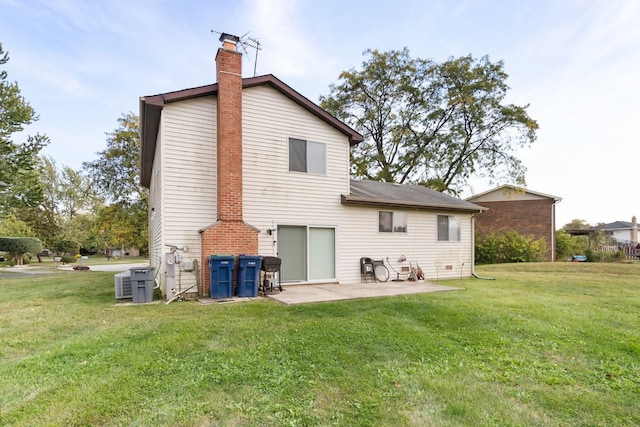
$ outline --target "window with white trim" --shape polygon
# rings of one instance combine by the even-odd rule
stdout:
[[[383,211],[379,211],[379,232],[407,233],[407,214],[402,212]]]
[[[437,237],[438,241],[460,241],[460,226],[461,222],[459,216],[447,215],[437,215]]]
[[[289,138],[289,171],[301,172],[324,175],[326,174],[326,144],[308,141],[294,138]]]

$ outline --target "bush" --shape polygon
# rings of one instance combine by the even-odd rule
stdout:
[[[538,262],[544,260],[547,245],[545,239],[537,239],[523,236],[514,231],[502,233],[491,233],[487,236],[483,238],[476,238],[476,247],[475,249],[476,263],[481,264],[508,263],[519,262]]]
[[[626,260],[626,255],[624,251],[620,250],[612,252],[596,251],[590,249],[585,252],[588,262],[620,262]]]
[[[61,258],[61,262],[64,264],[71,264],[76,262],[76,257],[72,256],[62,256]]]
[[[556,233],[556,256],[558,260],[563,259],[567,259],[573,255],[586,255],[586,247],[588,242],[581,238],[587,236],[579,236],[573,237],[563,230],[561,230]]]

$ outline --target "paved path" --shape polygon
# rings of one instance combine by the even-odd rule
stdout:
[[[56,270],[52,268],[52,266],[43,267],[36,263],[26,265],[0,268],[0,278],[7,278],[24,277],[36,275],[42,275],[55,273]],[[116,264],[89,265],[91,271],[105,271],[120,272],[129,271],[130,268],[143,267],[147,267],[149,263],[122,263]],[[73,265],[59,265],[57,270],[73,270]]]

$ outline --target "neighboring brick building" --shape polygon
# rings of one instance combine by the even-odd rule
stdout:
[[[547,259],[555,262],[555,206],[562,198],[508,185],[502,186],[468,198],[466,200],[489,209],[475,216],[475,229],[479,236],[485,236],[492,232],[503,232],[514,231],[524,236],[532,236],[537,239],[544,238],[547,242]]]

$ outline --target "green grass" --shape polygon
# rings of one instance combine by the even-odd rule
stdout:
[[[0,279],[0,425],[32,425],[277,426],[337,425],[342,426],[611,426],[640,425],[640,264],[545,263],[486,266],[477,269],[480,276],[494,276],[496,281],[456,280],[449,284],[466,288],[462,291],[292,306],[265,301],[204,305],[194,302],[132,305],[116,304],[113,295],[113,273],[79,272],[24,278]]]

